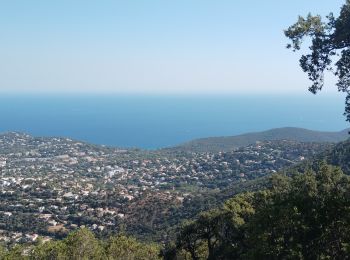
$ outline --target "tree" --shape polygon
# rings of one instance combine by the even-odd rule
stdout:
[[[324,87],[324,75],[325,71],[330,71],[338,78],[337,86],[339,91],[347,94],[345,104],[345,115],[350,123],[350,0],[346,0],[346,3],[342,6],[340,14],[336,19],[331,12],[324,21],[320,15],[314,16],[310,14],[305,18],[300,16],[297,22],[286,30],[285,34],[292,42],[286,46],[296,51],[300,49],[302,42],[305,38],[311,38],[311,44],[310,49],[311,53],[301,56],[300,65],[304,72],[307,73],[309,78],[313,82],[309,89],[314,95]]]
[[[310,170],[302,174],[296,175],[290,182],[286,191],[279,189],[274,192],[270,193],[270,199],[261,204],[256,204],[256,213],[247,228],[249,248],[251,249],[245,254],[254,259],[346,259],[349,254],[350,230],[350,220],[349,215],[350,197],[348,191],[350,187],[350,178],[342,173],[340,169],[321,163],[316,173]]]
[[[221,210],[213,210],[200,214],[197,219],[184,225],[177,238],[177,249],[189,252],[192,259],[348,259],[350,252],[350,177],[344,174],[340,169],[321,162],[315,166],[315,171],[308,169],[304,172],[291,172],[289,176],[278,174],[271,177],[271,181],[268,188],[255,192],[239,194],[226,202]],[[176,259],[176,253],[169,251],[169,259]]]
[[[66,248],[65,244],[61,241],[48,241],[50,242],[41,243],[35,246],[30,255],[30,259],[37,260],[43,260],[47,259],[54,260],[62,260],[67,259],[66,255]]]
[[[111,237],[107,246],[107,259],[114,260],[114,259],[135,260],[160,259],[159,254],[160,249],[158,246],[151,244],[146,244],[138,242],[136,239],[122,235],[117,235],[119,236]]]
[[[2,245],[0,243],[0,259],[4,259],[7,252],[6,248]]]
[[[201,241],[197,231],[198,231],[198,226],[197,222],[193,221],[188,221],[183,224],[179,233],[177,236],[177,248],[179,249],[183,249],[190,253],[193,260],[199,260],[200,258],[198,250],[201,244]]]
[[[16,245],[10,249],[7,253],[3,255],[1,259],[10,260],[16,260],[23,259],[25,260],[29,258],[26,256],[25,256],[24,252],[26,249],[26,247],[22,245]]]
[[[101,259],[106,259],[103,248],[101,245],[100,241],[97,240],[94,235],[91,231],[85,228],[81,228],[69,234],[64,240],[65,246],[67,251],[66,252],[68,259],[80,260]]]

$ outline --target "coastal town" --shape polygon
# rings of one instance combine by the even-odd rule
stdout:
[[[0,241],[7,244],[27,242],[34,242],[39,239],[47,240],[63,237],[69,232],[79,227],[87,227],[99,236],[104,237],[131,226],[140,222],[140,212],[147,212],[147,222],[153,229],[157,224],[162,213],[171,216],[173,208],[180,209],[184,203],[200,192],[225,189],[231,186],[268,175],[312,157],[317,153],[333,145],[326,143],[303,143],[287,140],[259,142],[227,152],[211,153],[201,153],[161,150],[148,151],[133,149],[123,149],[94,145],[65,138],[37,138],[26,134],[13,132],[0,135],[0,168],[1,172],[0,187],[1,200],[0,205]],[[164,204],[167,208],[160,213],[153,213],[153,208]]]

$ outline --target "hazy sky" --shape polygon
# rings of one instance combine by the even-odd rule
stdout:
[[[305,15],[310,11],[324,15],[331,11],[337,14],[344,0],[250,0],[126,0],[122,1],[92,0],[0,0],[0,92],[74,92],[159,93],[267,93],[271,92],[286,93],[305,93],[309,82],[298,66],[298,55],[284,48],[287,42],[282,31],[296,21],[298,14]]]

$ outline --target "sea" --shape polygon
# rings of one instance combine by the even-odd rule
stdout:
[[[307,94],[298,96],[288,95],[189,95],[126,95],[58,94],[42,94],[38,95],[14,94],[0,95],[0,132],[19,131],[35,136],[54,136],[67,137],[95,144],[127,148],[155,149],[174,146],[197,138],[219,136],[229,136],[281,127],[300,127],[313,130],[332,131],[339,131],[349,127],[343,115],[344,107],[344,97],[337,95],[317,95]]]

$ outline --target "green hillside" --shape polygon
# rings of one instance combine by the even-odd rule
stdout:
[[[346,140],[349,136],[349,128],[339,132],[328,132],[316,131],[299,128],[289,127],[273,129],[261,132],[249,133],[241,135],[225,137],[213,137],[198,139],[185,143],[170,149],[187,151],[198,152],[205,152],[209,151],[212,152],[229,151],[241,147],[256,143],[258,141],[288,140],[302,142],[326,142],[337,143]]]
[[[286,169],[286,172],[296,170],[300,172],[304,172],[307,168],[311,168],[314,170],[318,169],[317,165],[323,162],[332,165],[339,167],[345,174],[350,175],[350,140],[346,140],[348,141],[341,142],[337,144],[332,148],[322,152],[316,156],[313,160],[308,160],[298,165]]]

